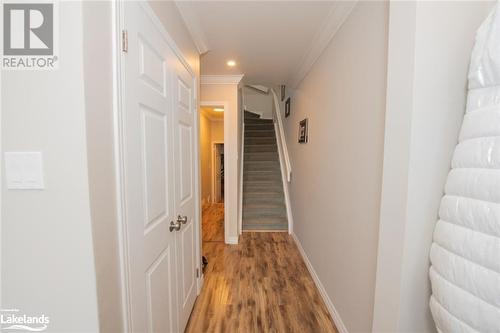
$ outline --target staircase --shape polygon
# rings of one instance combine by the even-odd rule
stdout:
[[[242,225],[243,231],[288,231],[288,225],[279,158],[273,121],[269,119],[260,119],[260,115],[245,111],[244,173],[243,188],[243,218]]]

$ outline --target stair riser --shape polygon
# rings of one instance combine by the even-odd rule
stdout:
[[[277,148],[277,146],[273,145],[254,145],[252,146],[246,146],[244,149],[245,153],[258,153],[269,152],[277,154],[278,153]]]
[[[250,154],[245,154],[244,159],[246,161],[266,161],[279,162],[279,157],[275,154],[271,153],[267,154],[263,153],[252,153]]]
[[[245,118],[245,125],[247,124],[256,125],[267,124],[265,125],[273,124],[273,120],[272,119],[268,119],[250,118]]]
[[[243,204],[246,205],[270,204],[284,204],[284,197],[279,195],[278,195],[274,197],[251,196],[251,195],[247,193],[246,196],[244,193],[243,198]]]
[[[273,218],[267,217],[265,218],[247,218],[245,222],[244,220],[244,225],[246,224],[250,226],[251,225],[260,225],[264,226],[275,225],[285,225],[286,228],[287,222],[286,218]]]
[[[263,191],[270,190],[268,191],[278,192],[283,189],[282,184],[278,183],[262,182],[247,182],[243,187],[243,191],[247,190],[249,192],[257,192],[262,190]]]
[[[277,193],[279,193],[280,190],[282,190],[282,187],[278,186],[257,186],[247,185],[249,186],[244,186],[243,191],[246,192],[262,192],[269,191]]]
[[[245,137],[248,138],[258,137],[259,138],[274,138],[275,136],[275,135],[274,131],[245,131]]]
[[[281,184],[281,175],[275,174],[277,175],[245,175],[244,177],[244,181],[247,182],[258,181],[262,181],[273,182]]]
[[[246,138],[245,141],[245,145],[271,145],[276,144],[276,142],[275,138]]]
[[[244,205],[243,210],[243,212],[245,216],[250,216],[247,214],[256,214],[273,215],[279,217],[285,217],[286,215],[286,210],[284,206],[278,206],[274,208],[261,207],[257,206],[248,205]]]
[[[260,212],[243,212],[243,219],[262,218],[286,218],[286,214],[284,213],[280,213]]]
[[[271,124],[245,124],[245,131],[259,130],[263,130],[274,131],[274,126],[271,122]]]
[[[256,165],[249,166],[245,165],[244,168],[244,173],[250,171],[259,171],[276,172],[276,173],[280,172],[280,170],[279,166],[254,166]]]

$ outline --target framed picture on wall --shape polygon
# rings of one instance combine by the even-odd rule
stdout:
[[[281,101],[284,101],[286,94],[286,87],[285,85],[281,85],[280,87],[280,91]]]
[[[290,98],[289,96],[285,103],[285,117],[289,117],[290,113]]]
[[[308,118],[306,118],[299,122],[298,144],[299,143],[307,143],[308,141]]]

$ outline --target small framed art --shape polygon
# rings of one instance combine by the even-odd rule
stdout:
[[[307,143],[308,141],[308,118],[306,118],[299,122],[298,142],[299,143]]]
[[[286,94],[286,87],[285,85],[281,85],[280,88],[281,101],[284,101]]]

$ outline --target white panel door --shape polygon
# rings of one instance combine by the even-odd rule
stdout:
[[[175,146],[174,150],[175,156],[175,170],[176,190],[175,194],[177,213],[186,220],[176,238],[176,249],[178,264],[177,276],[179,297],[179,328],[183,330],[188,320],[196,298],[196,255],[195,250],[196,222],[195,206],[196,202],[195,187],[196,176],[195,174],[196,148],[195,144],[196,140],[194,97],[194,89],[193,78],[178,59],[175,64],[175,73],[173,82],[174,90],[174,122]]]
[[[170,223],[177,219],[174,194],[174,129],[173,84],[174,70],[172,63],[176,58],[149,15],[145,5],[134,1],[123,1],[123,22],[128,34],[128,52],[122,54],[122,80],[123,88],[122,123],[123,179],[125,199],[125,217],[127,246],[129,302],[130,310],[130,332],[179,332],[177,293],[176,251],[175,244],[178,231],[169,231]]]

